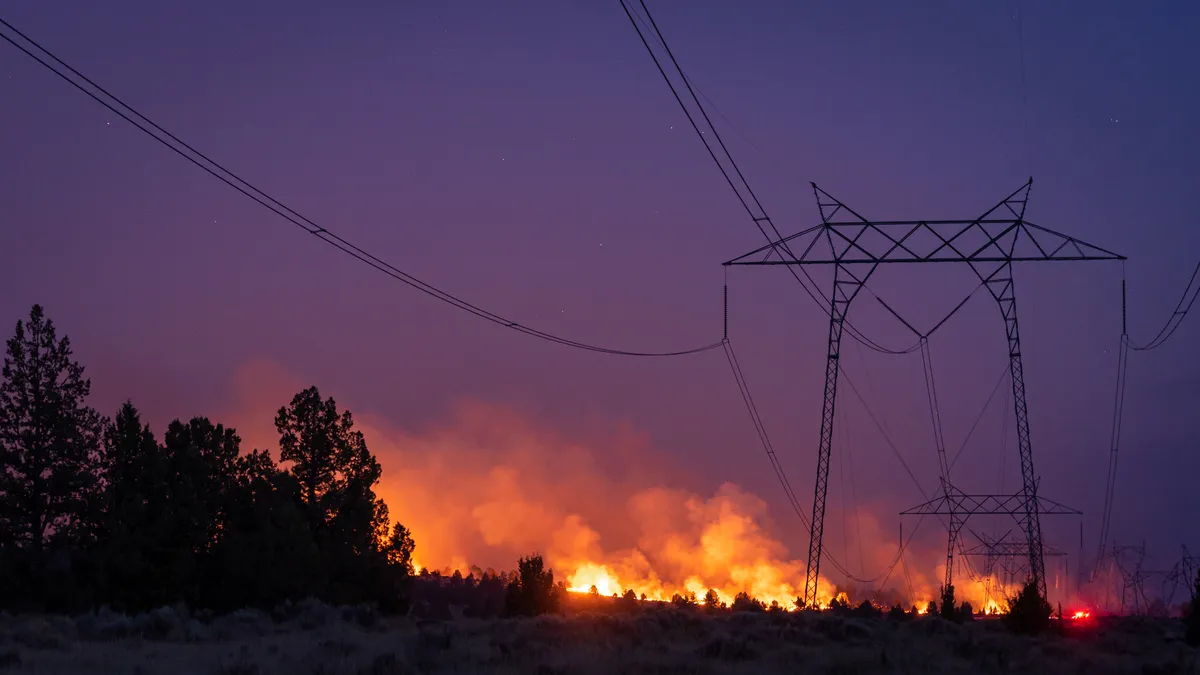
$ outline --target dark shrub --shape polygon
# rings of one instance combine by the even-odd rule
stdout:
[[[760,612],[765,611],[766,607],[762,602],[752,597],[746,592],[742,591],[737,594],[732,603],[731,609],[736,612]]]
[[[1036,584],[1031,578],[1024,586],[1017,596],[1008,600],[1009,609],[1005,619],[1006,626],[1012,631],[1019,634],[1028,635],[1040,634],[1049,627],[1052,609],[1049,603],[1040,595]]]

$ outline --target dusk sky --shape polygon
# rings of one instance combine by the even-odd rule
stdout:
[[[617,2],[320,3],[316,2],[16,2],[0,3],[0,16],[166,128],[321,225],[426,281],[516,321],[576,340],[642,352],[686,349],[721,339],[722,262],[764,244],[689,125]],[[965,2],[658,2],[648,3],[686,72],[716,107],[709,112],[777,225],[788,234],[819,222],[809,180],[874,218],[971,218],[1034,176],[1028,219],[1129,257],[1127,262],[1024,264],[1015,272],[1034,453],[1043,495],[1083,510],[1088,557],[1094,552],[1107,465],[1124,272],[1132,342],[1146,343],[1168,318],[1200,254],[1199,133],[1200,4],[1021,2],[1023,40],[1013,0]],[[705,494],[728,480],[765,499],[793,556],[802,556],[808,533],[788,510],[720,351],[668,359],[639,359],[588,353],[533,339],[443,305],[321,244],[156,143],[7,44],[0,42],[0,320],[5,338],[37,302],[70,338],[93,383],[93,404],[108,415],[131,398],[159,433],[171,418],[205,415],[233,423],[258,371],[317,386],[356,413],[416,435],[453,424],[459,406],[481,402],[592,449],[602,470],[621,479],[655,463],[678,467],[671,480]],[[1155,569],[1171,566],[1182,543],[1200,549],[1200,360],[1200,317],[1190,317],[1163,348],[1131,355],[1113,534],[1120,542],[1149,544]],[[807,509],[811,501],[828,319],[780,268],[735,268],[729,271],[730,335],[787,472]],[[979,294],[931,339],[948,446],[956,451],[1007,364],[1002,320],[992,299]],[[843,509],[852,499],[894,534],[899,510],[924,501],[858,402],[844,386],[827,517],[839,550]],[[936,485],[936,459],[918,356],[876,355],[846,340],[843,365],[928,491]],[[875,276],[872,289],[926,329],[974,287],[965,266],[896,266]],[[955,468],[955,482],[969,493],[1019,490],[1017,453],[1003,387]],[[870,302],[859,302],[850,317],[872,339],[896,349],[913,343],[908,331]],[[1078,520],[1046,524],[1048,543],[1078,551]],[[639,453],[605,456],[606,440],[627,432],[641,437]],[[291,396],[287,389],[264,403],[267,416]]]

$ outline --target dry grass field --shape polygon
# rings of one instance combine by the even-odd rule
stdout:
[[[1032,639],[1010,635],[995,621],[980,620],[959,626],[932,617],[903,622],[843,618],[826,614],[722,613],[714,615],[659,606],[629,614],[577,613],[520,619],[429,621],[403,617],[385,618],[366,608],[332,608],[312,601],[267,614],[248,610],[221,617],[190,616],[186,611],[168,608],[133,617],[107,612],[75,617],[16,617],[0,614],[0,674],[83,674],[242,675],[269,674],[322,675],[379,675],[433,673],[532,673],[538,675],[621,673],[644,674],[805,673],[854,674],[877,673],[959,673],[1200,674],[1200,651],[1183,645],[1179,620],[1126,618],[1101,620],[1088,627]]]

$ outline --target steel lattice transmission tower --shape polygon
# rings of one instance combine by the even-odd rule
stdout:
[[[1058,516],[1081,516],[1081,512],[1043,497],[1035,492],[1032,507],[1024,492],[1013,495],[979,495],[962,493],[948,481],[943,481],[943,491],[941,495],[903,512],[899,515],[935,515],[948,517],[947,530],[948,535],[944,587],[949,587],[953,582],[954,556],[959,543],[960,532],[972,515],[1003,515],[1013,517],[1026,531],[1027,540],[1023,544],[1025,578],[1032,577],[1044,581],[1044,569],[1035,574],[1033,565],[1046,556],[1046,549],[1038,539],[1036,555],[1031,554],[1026,525],[1030,512],[1034,513],[1040,530],[1040,517],[1049,515]],[[1046,590],[1044,583],[1039,585],[1039,590],[1045,598]],[[1005,542],[1003,546],[1011,550],[1011,542]],[[987,542],[981,535],[975,535],[978,540]],[[1009,570],[1020,569],[1010,565]],[[963,555],[971,555],[965,550]]]
[[[728,262],[724,265],[787,266],[832,265],[834,269],[832,292],[826,299],[830,318],[822,411],[804,599],[808,606],[815,606],[823,542],[823,529],[842,336],[849,307],[881,264],[966,263],[999,305],[1006,332],[1023,484],[1019,519],[1026,536],[1031,573],[1044,597],[1045,586],[1036,474],[1033,464],[1012,269],[1015,262],[1121,260],[1125,257],[1026,221],[1025,212],[1032,179],[974,220],[870,221],[812,183],[822,222],[814,227],[780,239]]]
[[[1167,604],[1173,603],[1175,594],[1180,584],[1184,587],[1188,595],[1190,602],[1194,602],[1198,599],[1194,596],[1197,573],[1200,568],[1200,556],[1191,555],[1186,546],[1182,546],[1182,558],[1174,564],[1171,570],[1165,573],[1163,597]],[[1169,584],[1170,590],[1165,590]]]
[[[964,548],[960,554],[964,557],[984,557],[984,567],[983,578],[985,598],[983,610],[987,609],[989,602],[993,600],[994,583],[997,571],[1000,573],[1001,590],[1015,582],[1020,583],[1029,576],[1029,562],[1027,542],[1010,537],[1011,531],[999,537],[972,532],[978,543],[973,546]],[[1045,545],[1042,556],[1065,557],[1065,552]]]

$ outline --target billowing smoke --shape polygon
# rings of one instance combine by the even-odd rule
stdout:
[[[788,607],[802,594],[806,567],[801,552],[790,552],[777,536],[765,501],[729,482],[707,492],[686,487],[695,481],[652,451],[641,437],[626,430],[580,443],[505,407],[466,402],[441,424],[417,431],[400,429],[377,416],[355,410],[356,420],[384,469],[380,490],[394,520],[404,523],[415,534],[417,564],[433,569],[514,568],[517,557],[538,551],[567,586],[610,594],[630,590],[659,600],[693,592],[700,599],[711,588],[727,603],[740,591]],[[924,605],[935,596],[942,570],[927,575],[937,557],[907,552],[904,564],[896,564],[897,539],[883,533],[876,518],[861,508],[854,519],[855,544],[840,561],[854,575],[890,570],[888,579],[859,583],[836,576],[836,584],[822,577],[818,596],[826,602],[843,590],[855,601],[870,599],[880,604]],[[272,424],[275,411],[306,384],[275,368],[256,364],[238,373],[235,411],[219,418],[237,427],[246,446],[274,450],[278,443]],[[984,583],[963,583],[957,596],[983,608]],[[879,503],[872,511],[894,511]],[[836,572],[828,563],[821,571]]]

